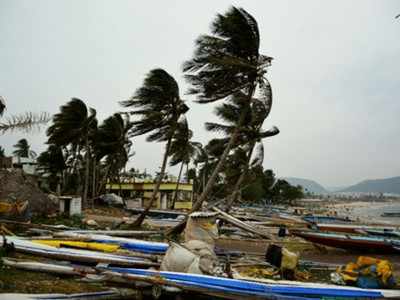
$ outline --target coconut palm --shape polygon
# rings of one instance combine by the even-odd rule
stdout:
[[[17,142],[17,144],[13,146],[16,150],[13,151],[13,154],[19,157],[32,158],[36,157],[36,152],[30,149],[30,146],[27,140],[26,139],[22,139]]]
[[[188,165],[193,158],[198,155],[202,146],[200,143],[191,141],[193,134],[192,130],[189,129],[188,124],[186,118],[182,117],[179,122],[171,143],[170,154],[171,158],[170,162],[170,166],[174,166],[180,164],[180,168],[173,200],[171,204],[171,209],[174,209],[175,203],[177,199],[180,181],[184,165],[188,166]]]
[[[99,183],[98,187],[94,183],[93,192],[96,195],[96,191],[101,189],[108,177],[112,175],[119,178],[119,174],[122,168],[124,168],[129,159],[132,154],[131,152],[132,142],[129,140],[128,133],[132,126],[128,119],[124,119],[121,114],[115,112],[115,114],[105,119],[98,129],[95,139],[95,150],[94,154],[95,156],[94,163],[98,164],[102,158],[106,157],[105,164],[105,170],[103,178]],[[94,182],[97,175],[93,171]]]
[[[64,184],[64,172],[67,168],[66,161],[64,154],[61,147],[52,144],[48,146],[47,150],[43,152],[39,155],[37,160],[40,167],[46,172],[50,174],[49,179],[50,187],[56,189],[57,193],[61,193],[62,188],[64,187],[63,182]]]
[[[163,69],[153,69],[146,77],[143,84],[129,100],[121,102],[122,106],[135,108],[129,113],[139,118],[132,122],[132,127],[129,135],[134,136],[149,134],[146,141],[150,141],[166,142],[162,165],[152,196],[148,205],[132,226],[140,226],[151,207],[157,196],[162,179],[164,177],[172,139],[177,127],[178,121],[181,115],[187,112],[188,108],[180,98],[178,85],[174,78]]]
[[[272,104],[272,93],[269,92],[270,97],[265,97],[265,101],[261,102],[259,99],[253,98],[250,104],[250,110],[246,110],[246,114],[243,125],[239,126],[238,121],[241,114],[247,104],[246,98],[244,94],[240,92],[232,97],[227,103],[224,103],[216,108],[216,113],[218,117],[224,121],[224,124],[206,122],[206,130],[217,132],[221,132],[226,136],[221,140],[227,144],[230,136],[238,127],[240,131],[234,146],[239,147],[245,152],[247,157],[241,167],[237,166],[234,167],[235,172],[239,171],[240,176],[237,180],[232,193],[227,202],[227,212],[238,197],[240,191],[240,187],[244,180],[250,167],[262,164],[264,156],[264,151],[262,139],[279,134],[278,128],[274,127],[266,132],[261,129],[264,121],[268,116],[271,110]],[[255,158],[251,161],[256,146],[257,146]]]
[[[77,98],[72,98],[72,100],[60,107],[60,112],[53,117],[53,124],[47,129],[48,141],[49,144],[54,144],[61,147],[70,147],[73,154],[73,162],[75,171],[79,177],[80,171],[77,172],[77,158],[81,157],[81,150],[84,149],[85,153],[85,179],[82,200],[83,205],[86,205],[89,182],[89,170],[91,153],[90,144],[90,138],[93,134],[94,128],[97,127],[96,111],[92,108],[88,108],[84,102]],[[78,192],[80,191],[81,184],[79,182],[78,187]]]
[[[183,65],[183,69],[186,74],[185,77],[192,86],[189,92],[198,96],[198,103],[208,103],[227,99],[236,93],[241,92],[246,96],[248,104],[241,113],[238,121],[239,125],[232,134],[218,164],[209,180],[202,194],[193,206],[192,211],[198,210],[211,191],[217,177],[239,133],[239,128],[243,122],[251,101],[257,89],[259,88],[260,100],[264,102],[264,98],[270,91],[269,84],[265,77],[266,70],[273,58],[259,54],[260,38],[257,20],[242,8],[231,7],[225,14],[218,14],[212,24],[211,35],[202,35],[197,39],[194,57]],[[178,232],[183,229],[184,221],[172,231]]]
[[[231,7],[224,15],[219,14],[211,26],[212,35],[203,35],[197,40],[195,53],[193,59],[184,64],[185,78],[193,85],[189,93],[197,95],[199,103],[207,103],[227,99],[239,92],[245,95],[247,103],[238,120],[238,125],[232,134],[215,170],[207,183],[206,187],[199,199],[194,205],[193,210],[199,209],[211,190],[218,173],[222,168],[228,154],[239,134],[241,125],[245,122],[246,112],[249,108],[251,100],[257,88],[261,88],[260,96],[269,95],[270,90],[268,82],[264,77],[266,70],[272,59],[259,53],[260,36],[256,20],[242,8]],[[261,97],[261,102],[266,100]]]

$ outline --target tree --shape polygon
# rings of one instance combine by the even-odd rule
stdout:
[[[22,139],[17,142],[17,144],[13,146],[16,150],[13,151],[13,154],[19,157],[32,158],[36,157],[36,152],[30,149],[30,146],[27,140],[26,139]]]
[[[91,152],[90,154],[90,137],[97,126],[96,111],[92,108],[88,108],[84,102],[77,98],[72,98],[72,100],[60,107],[60,112],[53,117],[53,124],[47,129],[48,143],[56,145],[60,147],[65,147],[69,146],[73,156],[74,172],[80,177],[80,171],[79,173],[78,163],[81,157],[81,150],[84,149],[85,153],[85,170],[84,174],[85,180],[83,187],[82,203],[85,207],[86,203],[89,183],[89,172]],[[78,182],[77,192],[80,193],[81,189],[81,183],[79,178]]]
[[[227,199],[226,211],[228,211],[239,195],[241,186],[246,176],[250,166],[252,167],[262,164],[264,156],[264,151],[262,139],[279,134],[279,130],[275,127],[267,131],[263,131],[262,128],[264,121],[269,115],[272,105],[272,92],[269,91],[263,102],[256,98],[252,98],[250,104],[250,109],[245,110],[248,103],[245,95],[240,92],[237,93],[226,102],[216,108],[216,115],[225,123],[206,123],[206,129],[215,132],[222,132],[225,136],[220,140],[227,145],[230,137],[237,128],[239,128],[238,136],[232,148],[241,148],[234,151],[237,153],[246,154],[241,164],[234,164],[233,169],[235,174],[239,174],[235,183],[231,183],[234,187],[231,195]],[[243,111],[246,111],[243,124],[237,124]],[[237,156],[233,161],[240,162],[240,160]]]
[[[260,39],[258,27],[256,20],[242,8],[231,7],[224,15],[218,14],[211,28],[212,35],[202,35],[196,42],[196,49],[193,58],[184,64],[183,70],[186,74],[186,78],[192,86],[189,92],[198,96],[198,103],[208,103],[226,99],[241,91],[246,96],[247,106],[241,113],[238,123],[239,125],[232,134],[216,168],[208,181],[204,191],[194,206],[192,210],[197,210],[201,207],[202,203],[209,195],[218,173],[221,169],[239,133],[239,128],[243,123],[252,98],[258,87],[265,91],[264,95],[269,92],[269,85],[264,76],[266,72],[266,67],[270,65],[272,58],[259,54]]]
[[[93,188],[96,195],[96,190],[100,190],[105,183],[108,177],[111,176],[120,178],[120,172],[125,166],[131,155],[131,151],[132,143],[129,139],[128,133],[132,126],[128,118],[124,120],[121,114],[117,113],[104,120],[102,124],[99,127],[95,139],[95,150],[94,152],[96,164],[100,164],[100,159],[105,158],[105,170],[103,179],[99,182],[100,186]],[[95,171],[92,176],[96,177]]]
[[[145,209],[132,225],[136,227],[141,225],[157,196],[162,179],[164,177],[172,139],[176,129],[180,116],[188,111],[188,107],[184,103],[180,97],[178,84],[172,76],[162,69],[154,69],[147,75],[141,88],[137,90],[131,99],[121,102],[122,106],[135,108],[129,113],[139,118],[132,122],[132,127],[130,131],[130,136],[136,136],[146,134],[150,134],[146,137],[148,142],[157,141],[166,143],[161,170],[159,175],[150,201]]]
[[[170,165],[173,166],[180,164],[180,168],[177,180],[177,183],[175,191],[173,200],[170,208],[174,210],[175,203],[177,199],[180,181],[184,165],[188,165],[190,162],[200,150],[202,146],[200,143],[191,141],[192,135],[193,137],[193,132],[189,129],[188,124],[186,118],[182,118],[179,122],[171,143],[170,154],[171,158]]]
[[[225,14],[218,14],[213,23],[211,29],[212,35],[202,35],[197,39],[194,57],[183,65],[183,70],[186,78],[193,87],[188,91],[192,94],[197,95],[199,103],[208,103],[227,99],[236,93],[241,92],[245,95],[248,103],[246,107],[241,113],[238,123],[239,125],[232,134],[225,149],[202,194],[193,206],[192,211],[198,210],[209,195],[219,173],[223,166],[231,148],[238,136],[240,127],[243,123],[252,98],[258,87],[260,91],[260,100],[264,101],[270,90],[268,82],[265,78],[266,68],[270,65],[272,58],[259,54],[260,38],[257,20],[242,8],[231,7]],[[183,230],[185,222],[184,220],[169,233],[175,233]]]
[[[39,155],[37,160],[39,165],[45,172],[49,173],[50,176],[48,176],[49,180],[50,189],[57,192],[57,193],[61,193],[61,191],[64,186],[64,172],[67,168],[66,161],[62,148],[52,144],[48,146],[47,150],[43,152]]]

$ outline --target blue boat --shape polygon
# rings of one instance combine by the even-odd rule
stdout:
[[[375,290],[367,290],[355,288],[337,287],[339,288],[312,287],[308,286],[280,284],[270,284],[254,282],[243,280],[217,277],[213,276],[162,271],[158,271],[132,268],[119,268],[111,267],[106,270],[121,273],[125,273],[143,276],[154,276],[159,277],[184,285],[195,287],[207,288],[211,291],[222,291],[229,292],[246,296],[261,296],[271,300],[271,295],[275,295],[285,297],[296,297],[294,299],[324,299],[337,297],[351,299],[378,299],[386,297],[381,291]]]

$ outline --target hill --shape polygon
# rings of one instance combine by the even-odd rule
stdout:
[[[355,192],[378,193],[387,193],[400,194],[400,176],[398,177],[386,178],[384,179],[366,180],[354,185],[347,187],[339,192]]]
[[[300,178],[292,177],[284,177],[286,178],[282,178],[287,181],[292,185],[300,185],[306,190],[309,192],[317,194],[328,194],[329,192],[323,186],[316,182],[312,180]]]

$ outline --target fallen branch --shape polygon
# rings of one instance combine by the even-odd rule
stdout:
[[[218,212],[225,221],[241,229],[246,231],[257,235],[270,240],[275,241],[275,238],[271,235],[260,231],[240,220],[230,215],[215,207],[211,208],[216,212]]]

